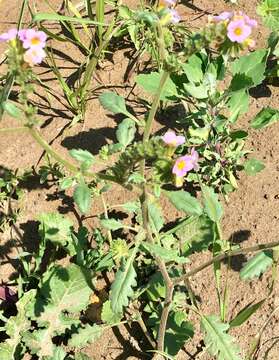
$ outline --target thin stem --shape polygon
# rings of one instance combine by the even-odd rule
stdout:
[[[235,256],[240,255],[251,252],[255,252],[263,250],[271,249],[279,245],[279,241],[275,241],[277,242],[272,242],[264,244],[260,244],[253,246],[245,248],[236,249],[236,250],[227,251],[216,256],[211,259],[203,264],[183,275],[172,279],[174,285],[178,285],[179,283],[203,270],[213,264],[214,262],[221,261],[228,258]]]
[[[103,194],[101,194],[101,198],[104,210],[105,219],[106,219],[110,218],[108,216],[108,208],[104,197]],[[111,246],[112,242],[112,235],[110,230],[107,231],[109,243]]]
[[[3,134],[7,133],[20,132],[28,131],[28,128],[23,126],[24,127],[16,127],[6,128],[0,129],[0,134],[5,133]]]

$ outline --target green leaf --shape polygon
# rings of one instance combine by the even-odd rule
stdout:
[[[122,312],[123,307],[127,306],[129,302],[129,297],[133,296],[133,291],[132,287],[137,286],[136,277],[136,273],[133,266],[134,256],[135,258],[135,251],[134,254],[129,257],[126,262],[122,257],[121,265],[116,274],[115,279],[112,285],[110,295],[111,307],[114,313],[117,314],[123,313]]]
[[[60,347],[55,347],[53,352],[53,356],[50,358],[47,357],[46,360],[64,360],[67,354],[66,353],[63,348],[59,346]]]
[[[249,280],[259,276],[270,268],[273,262],[273,254],[272,250],[267,250],[260,252],[251,258],[244,266],[241,270],[240,273],[240,278],[243,280]]]
[[[193,326],[189,321],[185,321],[186,317],[184,313],[177,311],[179,312],[171,312],[168,319],[167,323],[167,327],[165,337],[165,346],[164,350],[170,355],[175,356],[184,345],[186,341],[193,337],[194,333]]]
[[[232,74],[235,75],[239,74],[243,74],[252,80],[252,85],[255,86],[259,85],[265,78],[264,74],[266,66],[266,62],[268,54],[268,51],[264,49],[260,49],[253,52],[247,55],[245,55],[236,60],[232,64]]]
[[[198,200],[187,192],[182,190],[178,191],[166,191],[165,193],[166,195],[174,206],[175,206],[177,210],[182,211],[188,214],[199,215],[203,214],[203,210]]]
[[[261,110],[251,122],[250,124],[252,128],[257,129],[261,129],[266,127],[278,121],[279,119],[279,110],[274,109],[269,107],[266,107]]]
[[[76,160],[82,163],[83,162],[84,162],[89,165],[87,166],[89,167],[94,161],[94,157],[89,151],[80,149],[73,149],[69,151],[69,154]]]
[[[13,346],[9,345],[7,340],[7,342],[5,343],[0,343],[0,359],[3,360],[10,360],[14,359],[14,350]]]
[[[259,172],[262,171],[265,167],[265,165],[260,161],[254,158],[251,158],[245,162],[244,165],[244,169],[247,174],[251,176],[255,175]]]
[[[194,86],[196,85],[190,84],[184,84],[184,87],[187,92],[193,97],[197,99],[204,99],[208,98],[208,90],[206,86],[204,85]]]
[[[40,237],[46,241],[50,241],[56,245],[62,246],[66,246],[67,244],[72,242],[71,236],[73,229],[73,223],[67,218],[57,212],[51,213],[43,213],[38,216],[38,220],[40,221],[39,230]]]
[[[102,334],[103,330],[101,326],[95,324],[92,326],[86,323],[85,327],[78,329],[78,332],[72,335],[68,342],[68,345],[72,347],[79,348],[85,347],[88,343],[92,343],[100,338]]]
[[[30,331],[26,331],[23,335],[23,340],[26,346],[30,349],[31,353],[32,354],[36,354],[39,358],[46,357],[51,357],[51,359],[53,359],[54,349],[54,345],[52,341],[51,333],[50,333],[49,329],[39,329],[32,332]]]
[[[155,232],[159,232],[162,228],[164,224],[164,220],[163,216],[162,211],[158,203],[149,201],[148,204],[148,211],[149,219],[152,231]]]
[[[102,226],[109,230],[115,231],[119,229],[123,228],[123,224],[119,221],[114,219],[101,219],[100,222]]]
[[[75,179],[71,178],[65,178],[59,181],[60,188],[61,190],[65,190],[75,185]]]
[[[223,212],[222,206],[220,202],[219,201],[218,196],[214,191],[214,189],[207,186],[203,186],[202,189],[203,196],[205,208],[205,210],[210,219],[214,222],[219,222],[222,216]]]
[[[111,306],[111,302],[112,301],[108,300],[103,304],[101,315],[101,318],[103,322],[109,325],[114,324],[120,322],[121,318],[121,314],[115,314],[112,310]]]
[[[203,79],[204,75],[202,69],[202,61],[199,56],[195,55],[193,55],[188,59],[187,63],[183,64],[182,65],[183,70],[186,75],[188,79],[191,83],[200,83]]]
[[[145,91],[154,95],[157,93],[159,87],[160,81],[162,74],[157,72],[152,72],[149,74],[143,74],[137,75],[136,79],[136,83],[144,89]],[[175,84],[170,77],[166,82],[160,98],[162,100],[172,99],[178,96],[177,89]]]
[[[264,23],[269,28],[274,31],[279,30],[279,11],[278,0],[264,0],[258,5],[257,9],[257,13],[263,17]]]
[[[81,213],[84,214],[88,213],[91,207],[92,200],[91,197],[91,192],[88,186],[88,185],[83,182],[81,182],[81,183],[77,185],[74,191],[73,197],[75,202],[77,205]]]
[[[46,273],[43,278],[42,286],[40,292],[41,296],[54,305],[58,313],[64,310],[70,312],[78,312],[84,309],[88,305],[91,292],[92,294],[91,283],[91,276],[90,271],[75,264],[70,264],[69,266],[63,267],[58,265],[54,266],[53,270]]]
[[[204,215],[199,217],[192,217],[184,221],[178,228],[175,233],[176,235],[182,243],[183,251],[187,254],[190,252],[200,252],[208,249],[209,245],[212,244],[215,236],[214,229],[215,228],[214,223],[206,216]]]
[[[124,98],[120,96],[113,92],[105,92],[100,95],[99,100],[104,109],[110,111],[115,114],[119,114],[119,113],[123,114],[127,114],[127,111]]]
[[[167,250],[159,245],[155,244],[145,243],[142,245],[151,253],[156,256],[158,256],[165,261],[168,262],[172,261],[175,262],[179,264],[189,262],[189,260],[187,258],[179,256],[178,249],[167,249]]]
[[[24,116],[22,111],[13,103],[10,101],[4,101],[2,104],[2,106],[3,110],[7,112],[11,117],[18,119],[22,118]]]
[[[116,137],[119,143],[124,147],[128,146],[134,139],[135,133],[136,133],[136,129],[135,122],[132,120],[128,118],[126,118],[119,124],[116,133]]]
[[[242,90],[237,91],[232,94],[227,104],[228,107],[230,111],[230,116],[228,120],[232,123],[235,123],[239,116],[247,112],[249,107],[249,96],[246,90],[242,88]]]
[[[128,202],[122,205],[123,209],[124,209],[128,212],[132,212],[137,213],[140,209],[140,203],[135,201],[133,202]]]
[[[202,329],[205,334],[204,342],[205,342],[207,348],[211,355],[215,357],[219,360],[240,360],[239,349],[234,343],[234,339],[230,335],[226,333],[229,328],[229,324],[222,323],[218,317],[214,315],[208,316],[202,316],[201,321],[201,325]]]
[[[157,272],[151,276],[148,282],[148,287],[146,291],[147,294],[150,300],[156,302],[160,301],[160,298],[165,298],[166,292],[166,287],[161,273]]]
[[[255,304],[249,304],[238,313],[233,320],[230,321],[230,328],[235,327],[237,327],[241,325],[251,317],[264,303],[266,299],[260,301]]]

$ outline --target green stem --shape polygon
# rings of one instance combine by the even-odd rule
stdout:
[[[28,131],[28,128],[27,128],[23,126],[24,127],[18,127],[6,128],[0,129],[0,134],[3,133],[5,134],[6,133],[21,132]]]

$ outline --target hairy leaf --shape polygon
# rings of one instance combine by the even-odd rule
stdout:
[[[251,122],[251,127],[255,129],[261,129],[266,127],[278,121],[279,121],[279,110],[268,107],[266,107],[261,110]]]
[[[198,200],[187,192],[182,190],[178,191],[166,191],[165,193],[166,195],[174,206],[179,210],[189,214],[197,215],[201,215],[203,212],[202,208]]]
[[[178,228],[175,233],[176,235],[182,243],[183,250],[186,254],[194,252],[200,252],[208,249],[209,245],[213,243],[214,237],[215,236],[214,229],[214,223],[206,216],[204,215],[199,217],[192,217],[184,221]]]
[[[2,103],[3,110],[7,112],[10,116],[14,118],[19,119],[23,117],[23,113],[22,112],[15,104],[10,101],[6,101]]]
[[[133,296],[133,291],[132,287],[137,286],[136,277],[136,272],[134,269],[133,264],[135,253],[134,255],[129,257],[126,262],[122,259],[121,265],[116,274],[115,279],[112,285],[110,295],[111,307],[114,313],[118,314],[122,313],[123,307],[127,306],[129,302],[129,297]]]
[[[91,197],[91,192],[88,186],[88,185],[83,182],[81,182],[81,183],[77,185],[74,191],[73,197],[75,202],[77,205],[81,213],[85,214],[88,213],[91,207],[92,200]]]
[[[234,343],[234,339],[227,333],[230,324],[222,323],[218,317],[214,315],[209,316],[202,316],[201,321],[201,327],[205,334],[204,341],[208,350],[212,356],[216,356],[218,360],[240,360],[239,349]]]
[[[127,108],[126,110],[125,100],[120,96],[113,92],[105,92],[100,95],[99,100],[104,109],[110,111],[115,114],[121,113],[123,114],[127,114]]]
[[[31,353],[31,354],[35,354],[39,356],[39,358],[46,357],[53,357],[54,349],[54,345],[52,341],[52,337],[51,330],[49,329],[39,329],[32,332],[30,331],[26,331],[23,335],[23,340],[26,346],[30,349]]]
[[[205,210],[210,219],[214,222],[219,222],[222,216],[223,212],[222,206],[220,202],[219,201],[218,196],[214,191],[214,189],[207,186],[203,186],[202,189],[203,196],[205,208]]]
[[[87,343],[92,343],[98,339],[102,334],[103,330],[101,326],[95,324],[92,326],[86,323],[85,327],[78,329],[78,332],[73,334],[69,340],[68,343],[69,346],[79,348],[85,347]]]
[[[92,291],[91,288],[91,279],[90,272],[86,269],[74,264],[70,264],[68,267],[55,266],[51,272],[47,272],[43,279],[43,284],[40,293],[44,298],[56,306],[58,312],[65,310],[69,312],[78,312],[84,309],[89,302],[89,297]]]
[[[118,141],[123,147],[127,147],[134,139],[135,134],[136,132],[136,128],[135,123],[132,119],[126,118],[118,125],[116,133],[116,137]]]
[[[240,276],[242,280],[249,280],[259,276],[270,268],[273,262],[273,254],[272,250],[267,250],[260,252],[251,258],[244,266],[241,270],[240,272]]]
[[[91,165],[94,161],[94,157],[89,151],[80,149],[73,149],[69,151],[69,154],[76,160],[80,162],[85,162]]]
[[[247,174],[251,176],[255,175],[259,172],[263,170],[265,167],[265,165],[260,161],[254,158],[251,158],[245,162],[244,165],[244,169]]]
[[[145,242],[144,246],[148,251],[154,255],[159,257],[165,261],[169,262],[172,261],[180,264],[181,263],[185,263],[189,261],[187,258],[179,256],[178,250],[174,249],[164,249],[166,248],[159,246],[161,245],[146,243]]]
[[[148,204],[148,212],[150,224],[153,232],[159,232],[162,228],[164,224],[164,220],[163,216],[162,211],[158,203],[149,201]]]
[[[123,228],[123,224],[119,221],[114,219],[101,219],[100,222],[102,226],[109,230],[115,231],[119,229]]]
[[[257,9],[257,13],[263,17],[264,23],[269,28],[274,31],[279,30],[279,13],[278,0],[264,0],[258,5]]]
[[[52,213],[43,213],[39,215],[38,220],[40,221],[39,232],[40,236],[46,241],[49,241],[57,245],[63,246],[67,245],[67,243],[72,241],[71,236],[72,231],[73,227],[73,223],[67,218],[66,218],[57,212]]]
[[[265,78],[264,74],[266,66],[266,63],[268,52],[269,51],[262,49],[254,51],[255,52],[243,56],[236,60],[232,64],[232,71],[233,75],[242,74],[246,76],[252,80],[252,85],[255,86],[259,85]]]
[[[118,323],[121,319],[121,315],[117,314],[115,314],[112,310],[111,306],[111,302],[112,301],[108,300],[103,304],[101,315],[101,318],[103,322],[107,324],[111,324]]]
[[[141,86],[144,90],[152,94],[156,94],[158,90],[162,74],[157,72],[153,72],[149,74],[143,74],[137,75],[136,80],[137,84]],[[161,100],[165,100],[173,98],[177,96],[177,89],[175,83],[173,82],[171,78],[167,80],[161,95]]]

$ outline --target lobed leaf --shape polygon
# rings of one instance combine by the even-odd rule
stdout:
[[[212,356],[216,356],[217,360],[240,360],[239,349],[234,343],[234,339],[227,333],[230,324],[222,323],[218,317],[214,315],[209,316],[202,316],[201,321],[201,325],[202,329],[205,334],[204,341],[208,350]]]
[[[103,330],[101,326],[95,324],[92,326],[86,323],[85,327],[79,328],[77,332],[72,335],[68,342],[68,345],[72,347],[79,348],[85,347],[88,343],[92,343],[100,338],[102,334]]]
[[[118,314],[122,313],[123,307],[128,305],[129,301],[129,297],[133,296],[133,287],[137,285],[136,278],[136,272],[133,266],[134,256],[130,256],[126,262],[122,257],[121,265],[116,274],[115,279],[112,285],[110,295],[111,307],[114,313]]]
[[[270,268],[273,262],[273,251],[271,250],[267,250],[260,252],[251,258],[244,266],[241,270],[240,273],[240,278],[243,280],[249,280],[259,276]]]

